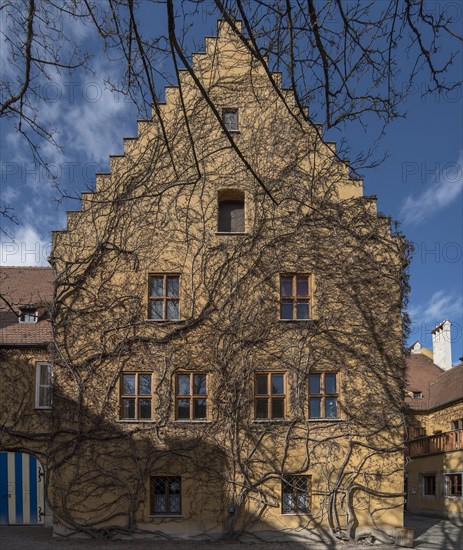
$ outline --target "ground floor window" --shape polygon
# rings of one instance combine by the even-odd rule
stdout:
[[[444,495],[448,497],[462,497],[462,488],[463,472],[458,472],[456,473],[446,473],[443,475],[444,481]]]
[[[153,515],[161,514],[174,515],[181,515],[181,476],[170,477],[162,476],[150,477],[151,513]]]
[[[282,481],[282,514],[301,513],[305,513],[310,512],[311,506],[311,487],[312,483],[311,476],[307,475],[295,475],[291,476],[286,476]]]
[[[423,496],[436,496],[436,474],[421,474],[421,492]]]

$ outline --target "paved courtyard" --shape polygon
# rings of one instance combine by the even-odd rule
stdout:
[[[400,548],[394,545],[371,545],[367,543],[354,543],[328,542],[324,544],[309,542],[266,543],[260,542],[235,542],[171,541],[158,540],[142,541],[98,541],[94,540],[53,538],[51,528],[18,526],[20,527],[0,527],[0,550],[64,550],[68,549],[93,550],[142,550],[146,549],[159,550],[277,550],[281,548],[299,550],[364,550],[368,548],[376,548],[384,550],[395,550]],[[414,548],[421,550],[463,550],[463,520],[460,524],[454,521],[408,515],[406,519],[406,527],[415,529],[415,543]]]

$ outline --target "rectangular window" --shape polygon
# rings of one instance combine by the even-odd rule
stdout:
[[[203,373],[184,373],[176,375],[176,420],[205,420],[207,417],[207,376]]]
[[[285,413],[286,386],[284,373],[257,373],[255,376],[255,419],[285,419]]]
[[[285,274],[280,276],[280,319],[285,320],[305,320],[310,319],[310,294],[311,292],[310,283],[311,285],[310,276],[306,274]]]
[[[38,320],[38,314],[37,310],[33,309],[21,309],[20,311],[19,322],[22,323],[36,323]]]
[[[447,497],[462,497],[462,487],[463,475],[462,471],[457,473],[447,473],[443,475],[444,483],[444,495]]]
[[[436,474],[421,474],[421,488],[422,496],[436,496]]]
[[[457,419],[452,421],[452,430],[454,430],[463,429],[463,419]]]
[[[222,114],[222,119],[224,124],[228,131],[238,131],[238,109],[223,109]]]
[[[339,377],[337,373],[322,372],[324,373],[315,373],[309,375],[309,419],[316,419],[323,418],[330,419],[335,419],[339,418]]]
[[[308,513],[311,509],[311,489],[312,481],[311,476],[305,475],[296,475],[292,476],[287,476],[282,482],[282,514],[301,513]]]
[[[150,493],[151,497],[150,502],[150,511],[152,515],[162,514],[171,515],[181,515],[181,477],[158,477],[150,477]]]
[[[180,320],[180,276],[177,274],[154,274],[149,276],[149,319],[161,321],[164,320]]]
[[[35,398],[35,408],[47,409],[52,407],[52,365],[47,362],[38,362],[36,365],[36,375]]]
[[[152,402],[153,398],[152,391],[152,375],[149,373],[124,373],[121,375],[120,394],[120,415],[121,419],[130,420],[152,420]]]

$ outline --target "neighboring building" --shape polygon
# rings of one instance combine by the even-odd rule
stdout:
[[[336,157],[334,144],[322,142],[318,129],[306,125],[277,72],[270,81],[264,67],[252,61],[245,44],[222,22],[216,38],[206,38],[206,52],[193,55],[192,62],[200,83],[215,106],[215,113],[187,71],[180,71],[180,86],[166,88],[166,103],[158,106],[160,117],[138,123],[138,138],[125,140],[124,156],[111,157],[109,174],[97,174],[95,193],[83,193],[81,211],[68,212],[67,230],[54,232],[51,260],[56,276],[53,353],[54,385],[50,421],[41,429],[48,434],[47,449],[48,494],[56,535],[79,531],[94,535],[150,533],[186,537],[238,537],[247,533],[288,539],[316,532],[320,536],[358,536],[363,532],[392,535],[403,523],[403,395],[405,371],[402,352],[402,306],[406,252],[403,238],[391,234],[390,219],[377,214],[375,198],[363,196],[362,182],[349,176],[349,167]],[[10,448],[25,445],[25,437],[19,431],[6,441]],[[35,434],[26,446],[37,445]]]
[[[408,448],[409,459],[406,468],[408,497],[407,509],[416,513],[461,518],[463,513],[463,363],[452,367],[451,350],[450,321],[444,321],[433,330],[433,351],[422,348],[419,342],[414,344],[407,359],[408,376],[406,404],[408,408],[409,441]]]
[[[0,271],[0,410],[1,428],[0,451],[0,524],[6,525],[19,524],[39,524],[48,522],[46,516],[51,514],[45,508],[44,489],[45,472],[41,462],[48,445],[45,434],[49,432],[52,391],[52,368],[49,360],[48,347],[52,338],[52,332],[49,313],[53,295],[53,273],[51,268],[19,267],[2,267]]]

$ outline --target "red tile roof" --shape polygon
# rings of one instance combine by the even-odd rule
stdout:
[[[431,359],[420,353],[415,354],[410,354],[406,361],[407,365],[407,389],[412,392],[422,392],[422,399],[414,399],[408,396],[405,400],[406,404],[413,410],[430,410],[463,399],[463,363],[450,369],[445,371],[433,363]]]
[[[47,345],[51,340],[52,331],[48,313],[48,307],[52,300],[53,294],[53,284],[54,278],[52,269],[44,267],[0,267],[0,346],[29,345]],[[21,308],[28,307],[38,310],[39,318],[36,323],[19,323],[19,315]]]

